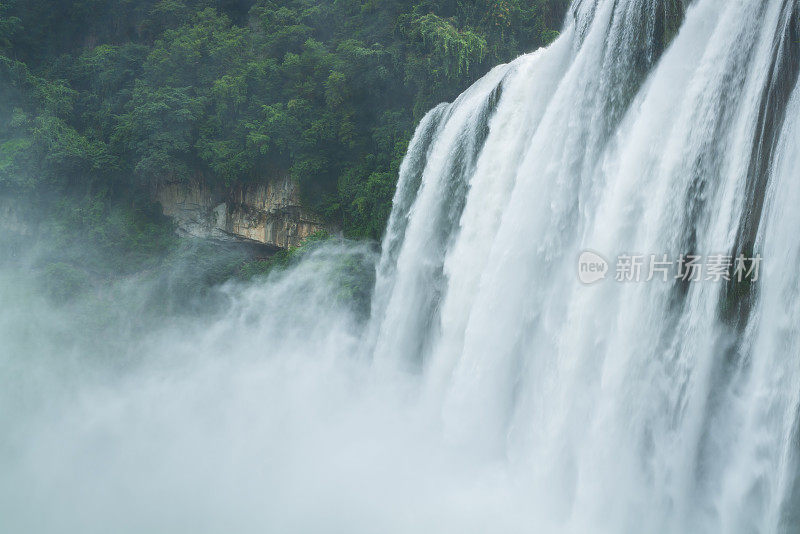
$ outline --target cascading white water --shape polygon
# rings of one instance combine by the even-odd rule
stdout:
[[[252,286],[227,286],[227,311],[193,323],[160,324],[145,338],[60,342],[71,323],[59,313],[2,316],[7,349],[0,353],[2,385],[0,419],[10,438],[1,443],[0,530],[21,531],[451,532],[766,533],[800,531],[800,282],[795,273],[800,257],[800,184],[799,3],[795,0],[696,0],[688,5],[679,32],[667,43],[665,14],[680,3],[672,0],[582,0],[574,3],[562,34],[552,45],[494,69],[452,103],[429,111],[414,136],[403,166],[382,248],[369,319],[361,322],[339,303],[327,281],[341,250],[324,249],[286,273]],[[581,284],[576,275],[578,255],[592,249],[612,259],[620,254],[761,254],[761,279],[746,287],[708,281]],[[126,354],[126,369],[99,370],[83,356],[89,352]],[[19,300],[17,283],[8,283],[0,289]],[[23,333],[46,332],[35,342]]]
[[[392,332],[421,308],[414,284],[428,297],[432,270],[439,273],[439,301],[422,309],[435,309],[430,329],[400,330],[404,357],[426,340],[419,354],[433,404],[442,403],[443,422],[451,437],[530,467],[542,499],[578,531],[604,525],[611,531],[777,531],[794,515],[781,501],[793,487],[796,399],[784,388],[772,428],[741,436],[746,414],[733,408],[755,388],[771,389],[769,384],[797,365],[795,348],[788,340],[760,354],[752,339],[762,335],[766,300],[759,300],[738,341],[720,318],[721,284],[697,284],[684,291],[672,284],[617,285],[586,288],[573,276],[579,251],[592,248],[613,256],[620,253],[717,253],[736,250],[740,221],[755,221],[760,235],[770,235],[769,224],[782,225],[787,217],[759,225],[748,190],[759,178],[754,171],[772,151],[779,160],[798,143],[788,129],[777,151],[769,148],[763,131],[782,121],[763,116],[782,117],[797,73],[797,5],[792,2],[695,1],[671,47],[658,59],[652,33],[662,2],[579,2],[562,37],[547,50],[525,56],[481,81],[452,106],[452,114],[478,113],[492,99],[491,84],[503,89],[488,124],[474,127],[471,137],[486,137],[466,176],[434,162],[426,167],[398,257],[385,329]],[[431,192],[450,180],[467,181],[465,205],[458,222],[427,251],[441,224],[426,224]],[[754,439],[770,441],[771,462],[738,482],[743,486],[732,491],[729,450]],[[430,146],[411,146],[433,158],[454,153],[463,141],[449,138],[447,129],[464,124],[447,119]],[[792,273],[795,258],[773,251],[771,273]],[[769,171],[760,186],[773,195],[777,175],[792,175],[791,163]],[[754,383],[758,357],[774,360],[767,382]],[[400,344],[394,338],[375,349],[378,360]],[[754,469],[766,451],[753,449],[746,469]],[[785,125],[789,129],[798,116],[789,108]],[[741,410],[757,410],[758,401],[750,398]],[[798,297],[792,285],[778,292]],[[739,351],[736,361],[729,361],[726,350]],[[772,87],[783,83],[783,100]],[[453,197],[436,197],[448,207]],[[390,224],[387,239],[397,239]]]

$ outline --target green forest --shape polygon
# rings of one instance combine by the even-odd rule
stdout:
[[[304,204],[341,230],[345,237],[379,239],[389,213],[399,166],[417,121],[436,103],[450,101],[493,66],[550,42],[556,36],[569,0],[73,0],[0,0],[0,193],[28,199],[62,244],[80,235],[116,258],[146,257],[169,246],[173,230],[147,195],[147,185],[158,179],[183,179],[195,176],[224,185],[265,180],[277,173],[289,174],[299,185]]]

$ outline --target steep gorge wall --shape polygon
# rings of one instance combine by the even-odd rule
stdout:
[[[279,177],[265,184],[250,184],[226,188],[210,185],[201,179],[177,182],[162,182],[154,185],[152,192],[153,199],[161,204],[164,214],[174,220],[181,235],[230,241],[243,241],[257,243],[278,249],[285,249],[297,245],[310,235],[326,228],[323,220],[301,206],[297,185],[287,177]]]

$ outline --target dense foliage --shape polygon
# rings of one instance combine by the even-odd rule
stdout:
[[[226,183],[266,180],[278,173],[287,173],[300,183],[306,204],[339,225],[348,236],[378,238],[388,213],[399,164],[416,122],[426,110],[441,101],[451,99],[492,66],[552,40],[569,0],[171,0],[0,0],[0,187],[17,191],[45,189],[58,196],[67,190],[107,209],[118,198],[136,211],[145,204],[144,186],[151,180],[197,176]]]

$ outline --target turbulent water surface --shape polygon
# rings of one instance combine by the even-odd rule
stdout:
[[[145,281],[130,280],[108,289],[104,303],[51,306],[23,274],[0,276],[0,529],[4,532],[386,532],[763,533],[800,531],[799,411],[800,395],[800,97],[800,3],[796,0],[693,0],[672,37],[668,19],[681,16],[679,0],[579,0],[571,7],[562,34],[552,45],[495,68],[452,103],[434,108],[422,121],[408,150],[379,257],[359,244],[327,245],[290,270],[250,284],[226,284],[212,310],[189,316],[164,312],[148,321]],[[595,250],[612,261],[620,254],[723,254],[764,258],[757,282],[699,281],[581,284],[575,271],[582,250]],[[336,282],[341,263],[355,257],[376,269],[369,315],[350,306]]]

